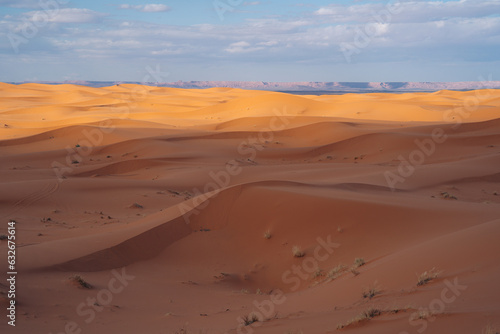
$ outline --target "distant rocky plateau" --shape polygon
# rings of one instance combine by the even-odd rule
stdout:
[[[183,81],[159,83],[155,82],[107,81],[72,81],[56,82],[45,81],[36,83],[53,84],[73,84],[94,87],[103,87],[121,84],[142,84],[151,86],[194,89],[204,89],[218,87],[224,87],[245,89],[308,93],[322,92],[329,93],[368,92],[430,92],[442,90],[459,90],[492,89],[500,89],[500,81],[447,82],[274,82],[240,81]],[[14,84],[21,84],[27,82],[18,82]]]

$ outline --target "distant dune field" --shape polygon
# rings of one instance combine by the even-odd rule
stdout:
[[[500,330],[500,90],[448,91],[397,94],[293,95],[275,92],[221,88],[198,90],[152,87],[125,84],[99,88],[72,85],[0,84],[0,234],[6,235],[8,220],[16,220],[17,267],[16,328],[10,328],[2,312],[1,333],[232,333],[341,333],[392,334],[495,333]],[[3,278],[0,284],[0,306],[9,307],[8,284]],[[2,273],[8,272],[6,256],[1,255]],[[0,241],[1,254],[7,254],[7,240]]]

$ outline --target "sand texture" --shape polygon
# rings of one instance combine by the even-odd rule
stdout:
[[[0,234],[7,234],[7,221],[17,221],[17,328],[7,326],[8,287],[5,279],[0,280],[1,333],[139,333],[143,334],[190,333],[341,333],[392,334],[495,333],[500,327],[500,90],[424,93],[297,96],[282,93],[221,88],[192,90],[125,85],[97,88],[72,85],[0,84]],[[6,273],[7,240],[0,243],[2,278]],[[71,278],[79,274],[90,288]],[[428,273],[417,285],[420,274]]]

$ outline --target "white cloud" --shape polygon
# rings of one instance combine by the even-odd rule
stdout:
[[[168,6],[163,4],[155,4],[135,5],[123,4],[118,7],[121,9],[130,9],[142,12],[166,12],[172,9]]]
[[[39,1],[37,0],[0,0],[0,7],[4,7],[25,8],[35,8],[40,7]]]
[[[37,22],[67,23],[89,23],[96,22],[100,21],[105,14],[94,11],[89,9],[77,8],[62,8],[64,9],[59,9],[39,11],[36,11],[25,13],[29,20]]]
[[[225,49],[226,52],[231,53],[245,53],[257,51],[264,49],[263,47],[251,47],[251,44],[245,41],[239,41],[241,42],[236,42],[229,45],[229,47]]]
[[[384,3],[371,3],[348,5],[341,5],[337,4],[321,7],[313,13],[317,16],[322,17],[327,21],[339,23],[344,22],[366,22],[375,20],[380,21],[403,22],[424,22],[444,20],[452,18],[468,18],[488,16],[492,14],[500,12],[500,1],[496,0],[478,1],[470,1],[464,0],[443,2],[441,1],[413,1],[399,1]]]
[[[152,55],[157,56],[165,56],[180,55],[184,53],[185,51],[186,50],[178,49],[164,49],[162,50],[155,50],[151,52]]]
[[[274,46],[278,44],[278,42],[274,40],[275,41],[267,41],[258,43],[257,45],[268,46]]]
[[[494,15],[494,8],[500,1],[463,2],[401,1],[403,9],[388,20],[376,20],[373,14],[385,9],[385,4],[371,2],[346,6],[308,7],[295,16],[289,14],[269,16],[259,15],[234,24],[221,24],[217,22],[188,25],[171,25],[164,23],[148,23],[137,20],[119,21],[114,17],[103,20],[104,14],[84,9],[66,9],[50,12],[50,22],[65,23],[80,23],[102,21],[104,25],[96,26],[50,25],[44,29],[24,47],[23,52],[37,60],[37,55],[31,52],[41,50],[54,55],[63,55],[71,60],[80,57],[106,59],[112,63],[116,60],[129,64],[135,59],[151,63],[162,61],[175,63],[206,64],[214,66],[228,63],[297,64],[303,63],[328,65],[345,62],[339,46],[343,43],[365,42],[359,37],[360,32],[369,32],[370,38],[365,47],[353,58],[355,62],[375,63],[406,62],[410,59],[428,60],[438,62],[459,59],[485,59],[496,60],[500,51],[500,17]],[[0,23],[0,31],[9,31],[11,26],[19,26],[27,19],[36,19],[34,12],[4,18]],[[162,8],[145,5],[121,5],[120,8],[138,11],[154,11]],[[9,48],[8,39],[0,37],[0,47]]]
[[[340,14],[339,11],[338,7],[328,6],[330,7],[323,7],[316,11],[315,14],[320,15],[333,15]]]
[[[438,21],[434,22],[434,23],[437,28],[441,28],[444,27],[445,23],[443,20]]]

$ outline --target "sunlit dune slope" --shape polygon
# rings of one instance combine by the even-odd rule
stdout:
[[[0,234],[7,234],[7,220],[17,220],[18,333],[61,333],[72,322],[85,333],[181,333],[182,327],[189,333],[421,333],[482,333],[488,328],[500,328],[500,266],[500,92],[496,90],[398,94],[292,95],[283,93],[222,88],[194,90],[127,85],[97,88],[70,85],[0,84],[0,212],[3,222]],[[109,287],[119,272],[129,275],[121,291]],[[69,279],[75,273],[94,287],[87,290]],[[8,306],[7,286],[0,282],[0,305]],[[258,321],[242,325],[242,318],[254,312]],[[424,272],[437,274],[419,285],[418,276]],[[355,317],[371,307],[377,311],[366,319]],[[7,252],[7,242],[0,241],[2,255]],[[2,333],[7,327],[5,321],[0,323]],[[87,298],[98,298],[86,305]]]

